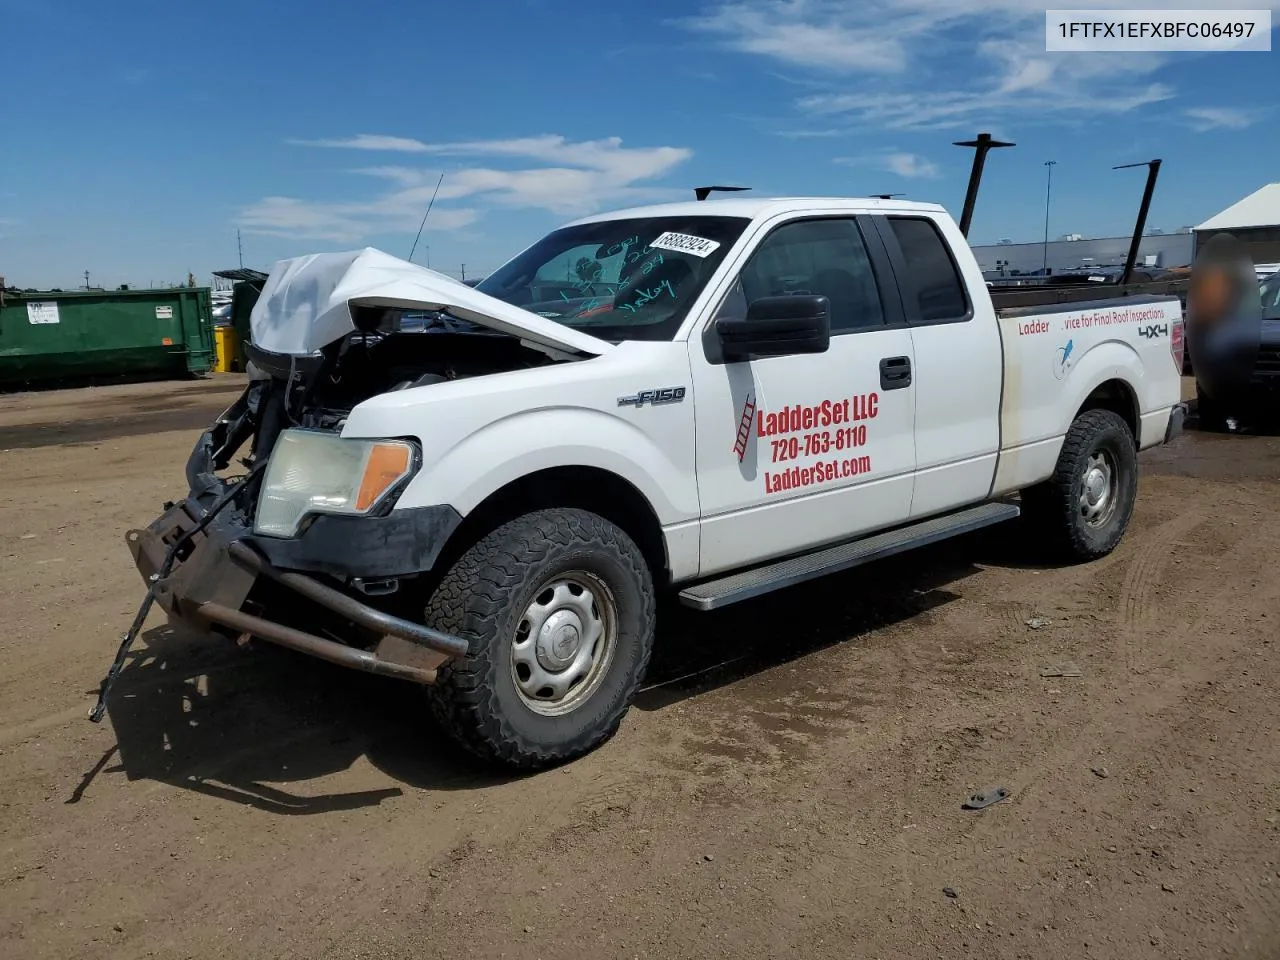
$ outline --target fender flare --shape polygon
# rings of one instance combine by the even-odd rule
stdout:
[[[1136,428],[1140,422],[1143,409],[1142,396],[1138,387],[1145,379],[1141,358],[1132,345],[1119,340],[1108,340],[1093,346],[1083,353],[1068,375],[1073,390],[1070,402],[1063,404],[1064,417],[1054,435],[1064,436],[1091,395],[1107,382],[1118,382],[1125,388],[1132,406],[1132,427]]]

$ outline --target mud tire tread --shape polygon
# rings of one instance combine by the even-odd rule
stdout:
[[[569,761],[598,747],[615,735],[645,674],[651,656],[656,603],[651,573],[638,547],[621,529],[598,515],[580,509],[562,508],[535,511],[506,523],[478,541],[455,562],[432,593],[425,610],[425,623],[467,640],[469,653],[441,667],[430,697],[432,713],[442,728],[464,749],[484,762],[521,770],[533,770]],[[505,634],[504,620],[554,564],[571,557],[589,564],[593,554],[630,580],[630,584],[609,583],[619,608],[618,642],[609,676],[621,668],[626,673],[615,687],[611,702],[597,704],[609,682],[578,708],[589,721],[573,736],[559,743],[528,737],[511,723],[508,710],[528,710],[518,699],[503,704],[498,660]],[[632,594],[625,599],[616,595],[629,589]]]
[[[1128,425],[1119,415],[1110,410],[1096,409],[1081,413],[1069,428],[1052,476],[1042,483],[1022,492],[1023,513],[1034,535],[1041,538],[1054,557],[1077,562],[1090,561],[1109,554],[1120,542],[1131,518],[1136,498],[1137,476],[1137,454],[1135,441]],[[1085,524],[1079,513],[1079,484],[1085,459],[1099,444],[1108,440],[1112,441],[1116,454],[1116,468],[1121,475],[1118,493],[1120,501],[1104,535],[1100,537]]]

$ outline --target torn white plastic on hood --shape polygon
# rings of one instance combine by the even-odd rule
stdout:
[[[313,255],[276,262],[253,309],[250,320],[253,344],[270,353],[298,356],[308,355],[355,330],[350,306],[378,306],[410,310],[447,310],[452,315],[559,351],[582,352],[599,355],[612,348],[612,344],[497,299],[446,276],[371,248],[355,251]]]

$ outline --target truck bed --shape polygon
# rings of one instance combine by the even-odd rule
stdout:
[[[1178,296],[1185,303],[1189,282],[1186,277],[1173,280],[1151,281],[1124,285],[1114,284],[1086,284],[1050,287],[1037,287],[993,288],[989,290],[992,302],[999,317],[1021,316],[1061,304],[1070,304],[1072,309],[1084,309],[1096,302],[1109,307],[1119,300],[1136,297],[1159,297]]]
[[[1004,494],[1031,485],[1051,474],[1067,430],[1092,393],[1127,420],[1140,450],[1163,442],[1171,411],[1180,398],[1180,344],[1183,307],[1171,283],[1113,286],[1061,290],[1078,298],[1039,297],[1037,302],[997,307],[1004,371],[1000,427],[1000,456],[993,494]]]

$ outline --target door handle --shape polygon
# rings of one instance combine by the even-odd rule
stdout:
[[[882,390],[900,389],[910,386],[912,379],[910,358],[905,356],[881,359],[879,367],[880,371],[880,382]]]

